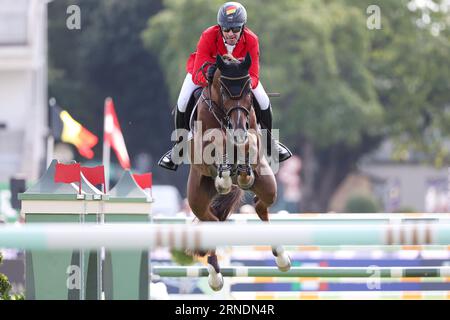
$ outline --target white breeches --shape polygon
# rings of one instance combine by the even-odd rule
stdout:
[[[268,96],[263,86],[259,80],[258,84],[255,89],[252,89],[252,91],[255,97],[259,104],[261,110],[265,110],[269,108],[270,104],[270,101]]]
[[[188,73],[185,78],[177,102],[177,107],[180,112],[185,112],[190,98],[195,89],[201,87],[197,85],[192,81],[192,75]],[[260,106],[261,110],[265,110],[269,108],[270,104],[269,98],[261,82],[259,82],[256,88],[251,90],[253,93]]]
[[[177,106],[179,111],[181,112],[185,112],[190,98],[195,89],[201,87],[197,85],[192,81],[192,76],[189,72],[187,74],[184,81],[177,101]]]

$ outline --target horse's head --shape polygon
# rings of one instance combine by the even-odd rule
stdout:
[[[214,78],[213,85],[219,93],[219,99],[226,114],[227,124],[228,128],[233,135],[233,142],[237,145],[242,145],[248,143],[248,136],[247,132],[250,125],[250,117],[252,106],[251,83],[251,79],[248,71],[251,64],[251,59],[248,53],[242,62],[229,56],[224,60],[220,55],[217,55],[216,64],[219,71]]]

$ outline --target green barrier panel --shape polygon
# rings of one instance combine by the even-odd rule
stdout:
[[[148,250],[106,250],[103,272],[103,276],[105,296],[106,300],[149,300],[149,254]],[[137,184],[129,171],[125,171],[120,179],[112,190],[108,193],[109,199],[103,203],[104,223],[147,223],[150,221],[151,205],[152,200]]]
[[[67,250],[50,251],[38,250],[27,250],[25,255],[26,283],[25,299],[50,300],[58,300],[99,299],[101,295],[100,258],[99,251]],[[46,172],[35,185],[31,187],[24,193],[18,196],[22,203],[22,212],[25,216],[25,223],[96,223],[100,221],[102,193],[92,185],[82,176],[82,194],[78,194],[78,185],[72,184],[54,183],[55,168],[57,161],[53,160]]]

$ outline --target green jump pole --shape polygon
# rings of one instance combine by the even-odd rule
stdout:
[[[287,272],[283,272],[274,267],[223,267],[221,270],[222,275],[226,277],[324,277],[336,278],[345,277],[355,277],[359,278],[370,277],[390,278],[429,277],[450,277],[450,267],[355,267],[319,267],[315,268],[293,267]],[[161,266],[153,267],[153,273],[162,277],[204,277],[209,275],[206,267],[187,267],[177,266],[173,267]]]

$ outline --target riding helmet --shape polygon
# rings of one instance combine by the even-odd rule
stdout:
[[[246,10],[243,5],[237,2],[227,2],[221,6],[218,12],[217,21],[220,27],[223,28],[244,27],[243,26],[247,21],[247,14]]]

